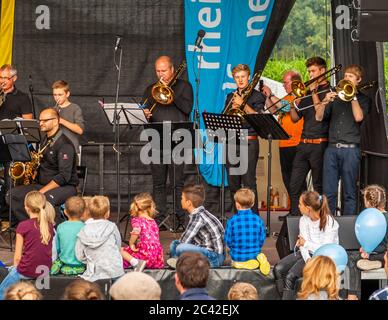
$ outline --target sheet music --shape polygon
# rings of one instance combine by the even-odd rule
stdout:
[[[120,117],[119,125],[126,125],[130,124],[135,125],[140,125],[148,123],[143,109],[139,107],[139,105],[135,103],[123,103],[119,102],[121,103],[117,103],[117,111]],[[110,124],[113,124],[114,119],[115,103],[104,103],[100,100],[99,103],[103,109],[107,117]]]

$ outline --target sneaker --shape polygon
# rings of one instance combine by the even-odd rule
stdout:
[[[367,271],[370,270],[374,269],[378,269],[382,267],[382,262],[380,261],[373,261],[366,259],[361,259],[357,261],[357,267],[361,270]]]
[[[259,268],[262,274],[264,275],[268,275],[270,272],[270,264],[267,259],[264,253],[260,253],[257,257],[257,261],[259,262],[260,266]]]
[[[166,262],[169,267],[173,269],[176,269],[177,260],[179,259],[175,258],[168,258]]]
[[[134,267],[134,271],[137,272],[141,272],[145,269],[146,265],[146,261],[144,260],[138,259],[138,264]]]
[[[259,263],[257,260],[251,259],[253,260],[250,260],[242,262],[237,262],[233,261],[232,263],[232,267],[235,268],[240,269],[244,269],[253,270],[258,268],[259,267]]]

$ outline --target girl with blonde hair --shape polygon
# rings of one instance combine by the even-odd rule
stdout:
[[[10,286],[7,290],[5,294],[5,300],[39,300],[43,299],[41,294],[36,288],[33,283],[26,281],[20,281]]]
[[[360,298],[361,294],[361,270],[365,271],[375,269],[381,268],[384,263],[384,255],[388,245],[388,230],[387,230],[384,238],[380,244],[376,247],[372,253],[367,253],[362,247],[357,251],[352,251],[348,253],[349,278],[350,278],[349,284],[348,299],[351,300],[356,300]],[[384,215],[388,226],[388,214],[386,211],[386,201],[387,201],[385,189],[381,186],[377,185],[369,185],[362,191],[363,195],[364,204],[366,208],[376,208]]]
[[[128,268],[130,265],[134,267],[136,271],[141,271],[146,266],[151,269],[164,268],[163,248],[160,242],[159,235],[159,228],[154,218],[156,214],[156,205],[150,194],[146,193],[141,193],[136,195],[130,207],[131,223],[132,229],[128,247],[122,248],[121,252],[124,262],[124,268]]]
[[[9,268],[9,272],[0,285],[0,300],[4,300],[4,293],[7,288],[13,284],[23,279],[34,279],[39,276],[49,274],[52,262],[52,244],[54,229],[46,210],[46,196],[38,191],[31,191],[25,196],[24,206],[29,218],[19,223],[16,230],[16,241],[13,266]]]
[[[303,281],[298,295],[298,299],[303,300],[339,300],[339,275],[337,272],[336,266],[330,257],[322,256],[317,256],[310,259],[306,264],[303,270]]]

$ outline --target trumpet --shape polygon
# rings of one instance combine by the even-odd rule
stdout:
[[[243,98],[243,102],[242,103],[238,109],[234,109],[232,108],[233,104],[233,96],[232,98],[224,109],[223,114],[230,115],[238,116],[244,120],[244,116],[246,115],[244,108],[247,103],[248,99],[252,93],[254,88],[255,88],[259,81],[261,76],[262,71],[260,70],[259,72],[255,73],[251,81],[246,88],[242,91],[241,96]],[[234,94],[238,94],[238,93],[237,89]]]
[[[149,110],[152,114],[153,109],[159,104],[163,105],[167,105],[171,104],[174,100],[174,93],[171,87],[174,85],[177,79],[182,73],[185,69],[186,67],[186,63],[187,62],[183,61],[175,72],[172,77],[167,84],[162,83],[161,79],[152,87],[151,92],[152,98],[156,101],[151,107]],[[148,98],[144,101],[143,105],[147,102]]]
[[[323,90],[320,92],[331,91],[335,91],[337,95],[338,98],[345,102],[349,102],[353,100],[356,94],[361,90],[363,90],[371,88],[376,85],[376,81],[371,81],[364,84],[356,85],[354,85],[351,81],[343,79],[339,81],[339,82],[335,87],[331,87],[328,89]],[[295,108],[299,110],[303,110],[314,106],[314,104],[309,105],[302,108],[298,108],[295,102],[295,98],[293,102],[295,107]]]

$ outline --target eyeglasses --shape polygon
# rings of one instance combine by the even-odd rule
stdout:
[[[13,78],[14,76],[15,75],[8,77],[0,77],[0,80],[6,80],[7,81]]]
[[[56,119],[57,118],[50,118],[46,119],[39,119],[39,122],[45,122]]]

